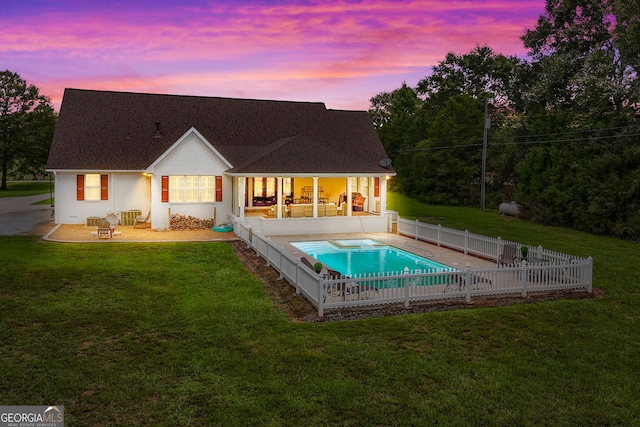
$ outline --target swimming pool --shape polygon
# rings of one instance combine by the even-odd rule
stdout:
[[[430,260],[371,239],[350,239],[348,240],[318,241],[290,242],[290,244],[334,270],[339,271],[342,275],[355,276],[366,274],[375,274],[403,272],[406,266],[412,272],[419,269],[423,272],[440,270],[449,271],[453,269],[449,266]]]

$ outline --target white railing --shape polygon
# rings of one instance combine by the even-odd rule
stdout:
[[[546,250],[539,246],[530,248],[531,259],[536,261],[529,264],[525,259],[515,265],[486,268],[472,267],[468,264],[464,270],[451,269],[431,271],[409,270],[381,275],[366,274],[348,277],[330,277],[316,273],[260,232],[253,232],[246,223],[235,221],[234,226],[235,233],[286,280],[318,309],[319,317],[327,309],[384,305],[401,303],[408,307],[412,303],[434,300],[463,298],[469,303],[474,296],[521,294],[524,298],[530,292],[576,289],[584,289],[588,292],[592,292],[592,257],[586,259]],[[398,233],[481,257],[497,261],[504,245],[511,242],[433,225],[398,219]]]
[[[472,233],[466,230],[462,231],[431,224],[399,218],[398,223],[398,234],[452,249],[482,258],[493,260],[497,262],[504,249],[505,244],[517,245],[519,257],[521,257],[521,248],[527,246],[531,257],[553,263],[561,263],[584,259],[578,257],[544,249],[542,246],[527,245],[504,240],[499,237],[495,238]]]

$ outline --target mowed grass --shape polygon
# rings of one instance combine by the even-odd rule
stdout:
[[[50,185],[49,181],[17,181],[11,182],[7,182],[7,190],[0,189],[0,198],[7,197],[19,197],[43,194],[48,194],[50,191]]]
[[[64,405],[67,426],[108,425],[356,425],[551,425],[556,426],[637,425],[640,421],[640,274],[638,245],[561,229],[543,227],[480,210],[413,205],[401,196],[391,195],[392,207],[416,217],[436,217],[444,225],[460,224],[471,231],[525,241],[576,254],[595,256],[594,284],[608,292],[603,298],[571,300],[326,323],[295,323],[272,306],[259,279],[247,272],[226,243],[62,244],[44,242],[35,237],[5,237],[0,239],[0,403],[4,405]]]

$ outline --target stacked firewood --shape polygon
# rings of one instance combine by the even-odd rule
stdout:
[[[186,216],[178,214],[172,214],[170,221],[170,230],[192,230],[207,229],[211,229],[215,224],[213,219],[202,219],[190,216]]]

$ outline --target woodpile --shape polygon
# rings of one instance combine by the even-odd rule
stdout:
[[[170,221],[170,230],[188,230],[211,229],[215,225],[215,221],[212,219],[202,219],[190,216],[186,216],[178,214],[171,214]]]

